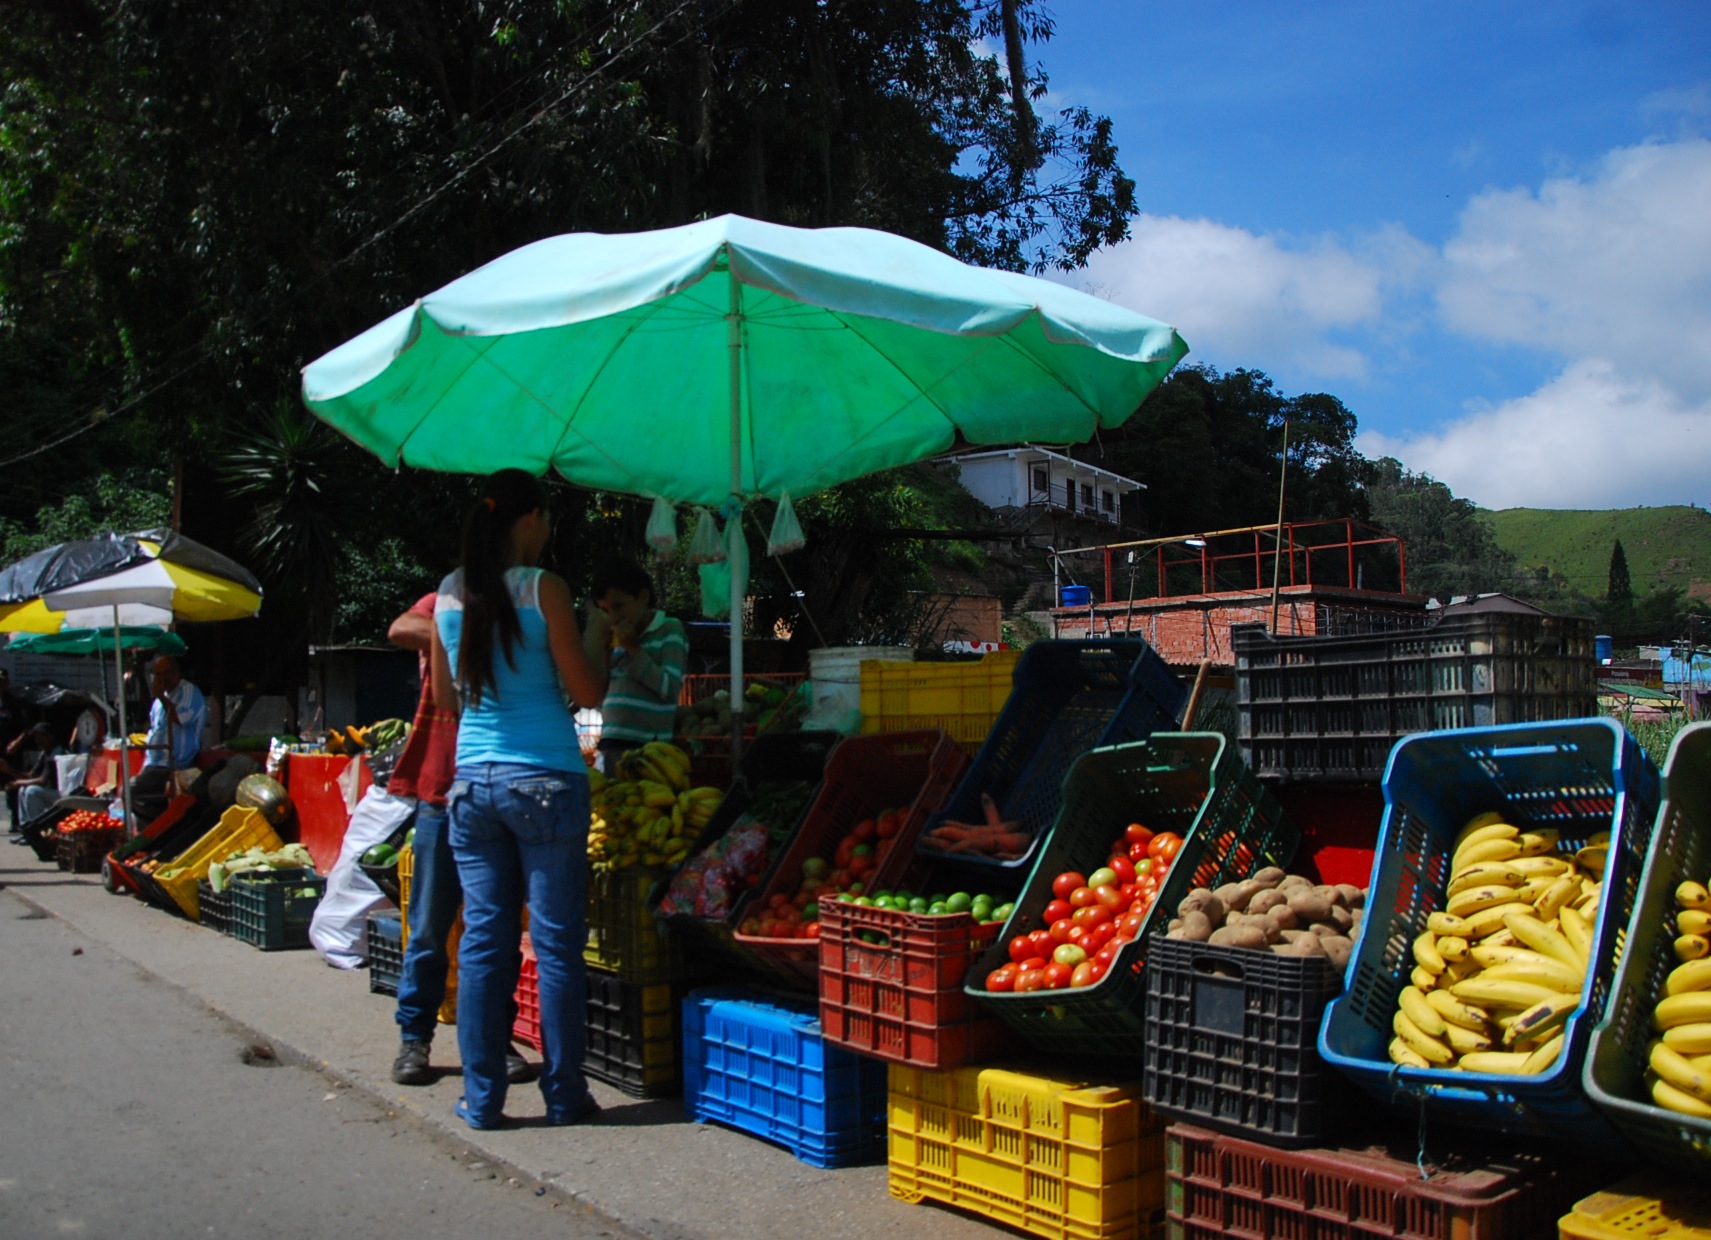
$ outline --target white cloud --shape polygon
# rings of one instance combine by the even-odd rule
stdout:
[[[1711,403],[1690,403],[1656,379],[1629,379],[1608,362],[1583,359],[1532,394],[1469,415],[1436,432],[1403,438],[1368,432],[1359,436],[1358,447],[1369,456],[1389,455],[1446,483],[1454,492],[1488,508],[1518,507],[1595,508],[1711,502]]]
[[[1133,222],[1130,241],[1096,255],[1076,280],[1097,294],[1173,322],[1198,356],[1230,365],[1285,367],[1323,378],[1362,378],[1369,370],[1367,353],[1335,338],[1341,330],[1377,328],[1384,313],[1386,284],[1413,276],[1427,260],[1420,243],[1397,230],[1379,233],[1357,250],[1328,239],[1293,249],[1277,239],[1210,221],[1142,215]]]

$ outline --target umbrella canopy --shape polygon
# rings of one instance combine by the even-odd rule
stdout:
[[[550,238],[506,255],[404,309],[305,368],[304,399],[314,412],[389,463],[458,472],[551,468],[585,486],[710,505],[785,493],[805,494],[968,443],[1079,442],[1126,419],[1188,349],[1170,326],[1045,280],[968,266],[916,242],[858,227],[804,230],[728,216],[675,229],[623,235],[576,234]]]
[[[20,632],[14,635],[6,648],[20,653],[82,655],[112,651],[114,644],[114,633],[111,629],[90,628],[66,629],[53,633]],[[185,654],[188,646],[177,634],[159,628],[142,626],[122,626],[118,632],[119,645],[124,649],[147,650],[176,656]]]
[[[54,633],[70,628],[122,625],[165,625],[175,618],[192,621],[212,621],[253,616],[261,605],[261,586],[254,576],[234,561],[169,529],[157,529],[63,543],[36,553],[0,572],[0,631]]]

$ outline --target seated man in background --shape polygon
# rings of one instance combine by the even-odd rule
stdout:
[[[143,769],[132,783],[133,806],[144,820],[157,816],[176,791],[174,776],[179,770],[193,770],[202,747],[206,718],[206,701],[200,689],[184,678],[177,658],[161,654],[150,666],[151,703]]]
[[[21,766],[7,765],[7,773],[13,776],[7,784],[8,797],[15,796],[14,820],[17,827],[30,822],[50,808],[59,798],[56,758],[62,751],[48,723],[38,722],[31,730],[27,744],[34,747],[26,751],[29,755]]]

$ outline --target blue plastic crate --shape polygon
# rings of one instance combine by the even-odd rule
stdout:
[[[1484,1129],[1540,1136],[1619,1158],[1633,1155],[1582,1091],[1581,1075],[1588,1042],[1611,994],[1620,937],[1632,913],[1659,802],[1659,773],[1631,736],[1609,718],[1423,733],[1398,742],[1383,778],[1386,807],[1371,880],[1364,931],[1346,974],[1347,993],[1329,1006],[1317,1040],[1323,1058],[1397,1113]],[[1529,1077],[1398,1067],[1386,1055],[1399,994],[1412,968],[1411,947],[1432,912],[1444,907],[1452,841],[1468,818],[1495,809],[1518,827],[1552,827],[1572,846],[1605,829],[1612,834],[1585,1002],[1565,1026],[1565,1050],[1548,1070]]]
[[[404,938],[401,914],[396,910],[375,910],[366,914],[370,993],[396,996],[402,978],[404,955]]]
[[[927,832],[945,821],[984,822],[981,793],[991,794],[1003,815],[1034,837],[1028,852],[1018,860],[1004,861],[933,851],[925,841],[917,847],[921,858],[965,873],[973,891],[1000,877],[1014,889],[1029,872],[1061,809],[1064,779],[1075,761],[1091,749],[1142,741],[1156,731],[1174,731],[1186,698],[1185,686],[1143,639],[1130,638],[1106,641],[1040,641],[1027,646],[1018,661],[1011,694],[985,742],[945,807],[927,822]]]
[[[685,1108],[698,1122],[716,1121],[785,1145],[799,1160],[825,1169],[883,1161],[886,1153],[887,1065],[824,1042],[814,1001],[766,995],[737,988],[707,988],[689,994],[683,1004],[683,1074]]]

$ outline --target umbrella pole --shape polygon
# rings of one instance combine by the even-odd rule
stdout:
[[[738,510],[727,520],[736,522],[737,537],[742,537],[741,522],[741,380],[742,346],[740,285],[729,265],[729,253],[727,249],[727,275],[729,290],[728,334],[729,348],[730,470],[730,498]],[[734,777],[741,758],[744,722],[743,701],[743,649],[742,626],[743,585],[733,563],[730,590],[730,686],[732,717],[731,764]]]
[[[132,832],[132,820],[128,755],[129,747],[129,735],[123,679],[122,648],[118,605],[113,605],[114,630],[114,646],[118,686],[120,738],[119,758],[121,791],[122,821],[128,838]]]

